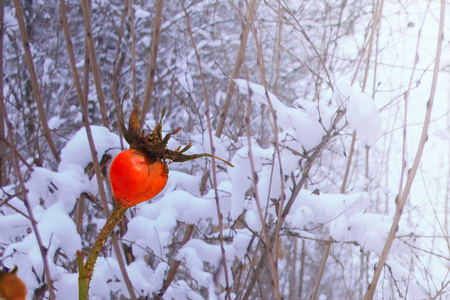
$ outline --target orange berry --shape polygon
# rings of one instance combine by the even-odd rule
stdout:
[[[7,300],[26,300],[27,291],[26,286],[22,280],[16,275],[17,267],[15,267],[12,271],[8,273],[0,271],[0,298]]]

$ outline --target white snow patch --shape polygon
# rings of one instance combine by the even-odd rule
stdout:
[[[140,8],[136,9],[135,13],[135,17],[136,19],[140,18],[142,19],[147,18],[151,16],[150,12],[147,11]]]
[[[85,128],[83,127],[77,132],[61,151],[61,162],[59,166],[59,171],[64,170],[70,164],[75,164],[82,167],[84,169],[92,159],[90,148]],[[120,150],[120,139],[116,134],[112,133],[105,127],[90,125],[98,160],[101,161],[103,154],[108,153],[114,157]]]
[[[376,105],[374,100],[370,96],[362,92],[357,93],[350,94],[349,102],[347,106],[347,111],[346,113],[347,119],[351,127],[355,130],[357,134],[367,145],[371,146],[379,135],[381,131],[381,119]]]
[[[294,149],[302,149],[309,150],[313,148],[321,142],[322,138],[326,133],[324,129],[325,126],[330,127],[332,115],[332,111],[321,107],[320,110],[317,103],[299,99],[294,102],[295,106],[291,107],[284,104],[272,93],[268,91],[262,86],[243,79],[236,79],[235,81],[241,93],[246,95],[250,95],[252,100],[263,105],[272,106],[277,116],[277,122],[282,131],[280,135],[280,140],[285,142],[287,145],[290,140],[294,143],[291,147]]]
[[[63,119],[62,120],[59,116],[55,116],[49,119],[51,120],[48,121],[48,125],[51,130],[58,129],[61,125],[62,124],[67,120]]]

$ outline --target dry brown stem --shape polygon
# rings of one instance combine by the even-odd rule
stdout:
[[[153,91],[156,72],[157,59],[161,27],[162,17],[163,4],[163,0],[157,0],[156,3],[155,15],[154,19],[152,39],[150,47],[150,64],[147,73],[147,77],[141,114],[140,121],[142,127],[145,121],[146,115],[148,113],[150,105],[152,93]]]
[[[164,280],[162,288],[160,289],[158,294],[153,296],[155,300],[162,299],[162,298],[171,284],[175,278],[176,273],[177,274],[180,264],[181,266],[181,261],[175,259],[171,265]],[[181,248],[188,242],[191,237],[194,227],[194,225],[190,224],[188,225],[187,225],[185,233],[182,241],[179,247]],[[171,256],[171,257],[175,257],[178,251],[174,251]]]
[[[326,264],[330,251],[332,243],[332,239],[330,236],[329,242],[328,240],[325,244],[325,248],[322,257],[318,273],[316,279],[314,287],[312,296],[311,296],[310,300],[316,300],[318,295],[321,281],[325,268]]]
[[[245,52],[247,44],[248,37],[256,10],[257,4],[256,0],[251,0],[248,6],[247,14],[241,35],[241,40],[233,70],[229,80],[229,84],[227,88],[226,95],[219,121],[216,130],[215,136],[219,138],[222,134],[225,124],[231,102],[231,99],[234,92],[235,87],[235,83],[234,79],[238,77],[242,63],[244,62],[245,56]]]
[[[121,24],[118,33],[118,39],[116,53],[114,61],[113,73],[112,84],[112,95],[116,111],[116,117],[118,121],[120,118],[120,98],[118,95],[118,78],[120,71],[122,67],[122,63],[125,53],[121,57],[121,45],[125,22],[129,5],[125,3],[124,7],[121,20]],[[123,134],[121,126],[117,126],[121,145],[121,149],[124,149],[123,140]]]
[[[445,0],[441,0],[440,10],[439,27],[433,76],[429,99],[426,104],[426,112],[419,144],[412,167],[409,170],[405,185],[401,194],[398,195],[396,201],[396,209],[393,221],[389,233],[378,262],[375,269],[374,275],[364,296],[364,300],[372,300],[377,286],[378,280],[384,267],[397,232],[400,220],[406,203],[422,157],[425,145],[428,138],[428,131],[431,119],[431,114],[435,96],[442,48],[443,34],[445,15]]]
[[[98,257],[101,252],[103,247],[110,236],[115,237],[112,234],[114,229],[119,222],[123,219],[124,215],[128,209],[127,207],[115,207],[106,222],[99,234],[85,262],[83,262],[83,254],[81,251],[77,251],[77,259],[79,275],[78,279],[79,285],[79,300],[87,300],[90,283],[94,272],[94,268]],[[136,299],[133,289],[133,294],[130,295],[132,299]],[[122,253],[117,252],[119,256]]]
[[[47,118],[43,102],[41,95],[34,64],[30,48],[30,41],[27,33],[22,7],[19,0],[14,0],[14,3],[18,22],[24,49],[25,61],[30,75],[30,79],[34,97],[36,103],[38,108],[40,121],[42,125],[43,129],[43,133],[47,141],[51,151],[56,161],[60,163],[60,157],[58,151],[51,135],[50,129],[48,125]]]
[[[128,6],[129,14],[129,18],[131,41],[131,63],[132,85],[132,96],[133,102],[134,104],[136,100],[137,102],[136,96],[137,92],[136,81],[136,49],[135,45],[136,43],[134,27],[134,19],[133,2],[132,0],[128,0],[128,5],[126,4]]]
[[[272,130],[274,134],[274,142],[275,152],[279,165],[279,173],[281,185],[280,189],[284,192],[284,175],[279,142],[278,125],[276,113],[272,104],[272,100],[269,95],[268,89],[269,89],[266,79],[263,50],[258,40],[256,27],[252,25],[251,27],[253,35],[255,39],[255,43],[257,46],[258,64],[263,87],[264,85],[266,99],[268,104],[269,110],[271,116]],[[274,236],[274,242],[268,247],[273,247],[274,252],[269,262],[273,262],[273,267],[271,263],[272,279],[274,284],[274,288],[277,299],[281,297],[279,289],[278,266],[278,261],[280,246],[280,238],[281,222],[277,222],[275,230],[272,236]],[[279,200],[278,198],[279,207],[277,214],[277,219],[281,220],[282,209],[284,206],[285,200],[284,193],[281,193]],[[268,233],[264,232],[266,236],[266,243],[272,243]],[[264,225],[266,219],[262,217],[262,212],[260,212],[261,221]],[[247,124],[247,131],[250,132],[249,124]],[[256,199],[257,203],[259,199]]]
[[[188,14],[184,4],[182,0],[180,0],[186,19],[187,27],[188,31],[193,47],[195,51],[198,65],[200,73],[202,83],[203,91],[206,107],[206,114],[210,144],[212,159],[213,186],[215,193],[215,200],[219,224],[219,238],[221,250],[222,258],[221,263],[222,263],[225,276],[226,286],[225,285],[226,293],[226,299],[231,300],[230,285],[226,256],[224,239],[223,232],[223,217],[220,206],[218,187],[217,172],[215,159],[214,154],[214,140],[212,132],[212,127],[210,113],[209,97],[208,96],[206,84],[202,67],[201,61],[193,35]]]
[[[20,167],[18,156],[15,154],[18,153],[16,147],[16,143],[13,132],[11,124],[6,113],[6,107],[3,98],[0,98],[0,110],[4,112],[4,115],[7,126],[8,132],[8,137],[10,141],[10,145],[16,149],[12,151],[12,164],[17,178],[19,182],[21,192],[26,209],[27,209],[28,217],[31,222],[32,227],[35,235],[43,262],[44,272],[47,287],[46,288],[49,293],[49,300],[56,300],[55,294],[51,272],[50,266],[48,261],[47,250],[48,245],[44,246],[40,232],[35,218],[33,213],[33,209],[28,198],[28,194],[27,189],[25,185],[25,180],[21,172]]]
[[[340,122],[344,115],[343,113],[339,111],[334,119],[332,124],[332,128],[327,135],[323,137],[322,141],[319,145],[315,147],[314,151],[308,157],[302,168],[302,172],[299,181],[295,183],[290,196],[283,210],[281,217],[277,222],[281,222],[282,225],[286,218],[289,213],[291,208],[298,196],[300,192],[303,188],[308,180],[311,169],[316,161],[323,151],[329,144],[332,140],[332,139],[338,135],[340,131],[337,127],[338,123]],[[261,255],[257,264],[253,269],[253,274],[247,287],[246,292],[242,299],[249,299],[250,296],[253,290],[260,272],[261,272],[264,265],[266,265],[267,261],[268,250],[265,248]],[[272,235],[270,240],[273,241],[276,235]]]
[[[64,0],[60,0],[61,21],[63,26],[66,42],[68,54],[76,88],[80,105],[84,116],[84,123],[90,147],[92,158],[102,204],[105,215],[108,218],[110,214],[105,190],[103,182],[104,178],[101,173],[100,164],[97,157],[97,153],[92,133],[90,126],[85,97],[81,86],[78,71],[76,67],[75,58],[68,24],[66,8]],[[136,299],[136,297],[127,272],[118,241],[114,233],[112,237],[113,243],[112,243],[116,253],[118,262],[126,285],[132,299]]]
[[[109,128],[109,120],[102,88],[102,85],[100,75],[100,70],[98,64],[96,55],[91,22],[91,10],[89,0],[81,0],[81,5],[83,16],[89,56],[92,68],[92,72],[96,90],[101,113],[102,117],[103,125],[107,128]]]
[[[4,143],[0,142],[0,187],[7,185],[7,170],[6,165],[7,156],[6,147],[7,147]],[[3,59],[4,37],[4,26],[1,26],[0,31],[0,99],[4,99],[3,88]],[[5,119],[4,115],[3,110],[0,110],[0,140],[6,140]],[[0,24],[4,24],[4,0],[0,0]]]
[[[356,136],[356,131],[353,131],[352,136],[351,144],[349,153],[347,161],[344,175],[343,180],[340,191],[340,193],[345,194],[346,192],[346,188],[350,172],[350,169],[354,153],[355,148]]]

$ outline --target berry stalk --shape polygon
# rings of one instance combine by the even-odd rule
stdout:
[[[83,255],[81,251],[77,251],[77,260],[79,272],[79,300],[87,300],[88,298],[89,285],[94,271],[94,267],[99,254],[117,224],[123,219],[124,215],[128,208],[119,206],[114,208],[110,216],[100,232],[92,248],[85,263],[83,263]]]

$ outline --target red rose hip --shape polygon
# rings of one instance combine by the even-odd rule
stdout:
[[[152,159],[148,157],[141,151],[134,149],[129,149],[121,152],[116,156],[111,165],[110,170],[110,179],[116,204],[122,207],[132,207],[139,203],[143,202],[152,198],[159,194],[166,185],[168,178],[168,170],[165,164],[160,159]]]

